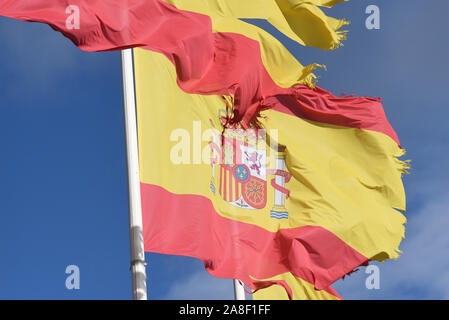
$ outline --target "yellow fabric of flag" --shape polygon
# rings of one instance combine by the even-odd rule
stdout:
[[[208,15],[215,21],[221,18],[252,19],[265,19],[281,32],[295,41],[303,45],[312,46],[327,50],[336,48],[341,44],[341,40],[345,39],[344,33],[338,30],[347,23],[343,18],[341,20],[326,16],[319,6],[330,7],[338,3],[342,2],[342,0],[331,1],[317,0],[227,0],[163,0],[181,9],[196,12]],[[239,32],[245,33],[244,29]],[[228,31],[226,30],[215,30],[218,31]]]
[[[244,18],[251,19],[265,19],[280,31],[295,41],[306,46],[312,46],[327,50],[336,48],[341,45],[341,41],[345,39],[345,31],[338,30],[348,22],[343,19],[336,19],[325,15],[319,6],[325,6],[329,7],[341,1],[324,1],[312,0],[308,1],[290,0],[228,0],[224,1],[216,0],[161,0],[173,5],[179,9],[203,14],[211,17],[213,32],[230,32],[244,35],[249,38],[259,42],[261,50],[261,56],[267,71],[275,82],[281,87],[287,88],[299,84],[305,84],[312,87],[316,80],[316,76],[311,72],[321,64],[316,63],[304,66],[275,38],[260,28],[240,20]]]

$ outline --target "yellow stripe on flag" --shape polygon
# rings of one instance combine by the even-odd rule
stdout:
[[[228,0],[224,1],[216,0],[164,0],[180,9],[209,15],[214,20],[218,20],[224,18],[245,19],[265,19],[281,32],[295,41],[303,45],[313,46],[327,50],[340,46],[340,40],[344,40],[344,33],[337,31],[344,25],[348,23],[344,20],[340,20],[326,16],[319,6],[331,7],[343,0],[328,1],[318,0]],[[238,33],[245,33],[244,29]]]
[[[258,0],[229,0],[225,1],[211,0],[162,0],[180,9],[207,15],[211,18],[213,32],[228,32],[237,33],[259,42],[261,49],[261,55],[265,66],[272,79],[281,87],[287,88],[299,84],[312,86],[316,78],[312,72],[319,64],[304,66],[275,38],[263,30],[257,27],[237,19],[243,18],[266,19],[275,27],[287,36],[303,45],[318,47],[327,50],[337,48],[345,38],[345,32],[337,31],[344,25],[348,23],[344,20],[339,20],[326,16],[317,6],[323,5],[332,6],[337,1],[294,1],[293,5],[290,1]]]

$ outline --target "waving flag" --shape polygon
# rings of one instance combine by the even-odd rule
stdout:
[[[275,283],[280,284],[292,295],[285,278],[262,281],[288,272],[316,289],[338,298],[330,285],[355,268],[372,260],[383,260],[398,257],[398,247],[404,235],[405,217],[395,209],[405,210],[405,197],[401,177],[408,165],[396,159],[404,153],[377,99],[355,97],[339,98],[321,89],[299,88],[301,100],[279,94],[269,99],[270,109],[263,111],[260,125],[267,133],[259,135],[257,130],[226,127],[227,104],[219,96],[186,94],[177,86],[175,66],[162,55],[144,50],[135,50],[135,66],[138,115],[140,167],[145,251],[189,256],[201,259],[209,273],[215,276],[240,279],[253,290]]]
[[[0,0],[0,15],[23,20],[46,23],[69,38],[81,49],[89,51],[115,50],[133,47],[143,47],[135,52],[142,199],[145,247],[147,251],[191,256],[203,260],[208,271],[215,276],[242,279],[251,289],[260,289],[276,283],[282,285],[290,297],[314,294],[315,290],[323,290],[317,295],[339,297],[329,285],[368,260],[384,260],[397,257],[399,244],[403,238],[405,217],[395,209],[405,211],[405,198],[401,177],[408,165],[398,159],[404,152],[394,131],[388,122],[378,99],[358,97],[339,98],[318,87],[313,89],[315,65],[304,67],[275,39],[262,30],[237,19],[263,17],[264,10],[269,10],[266,17],[284,33],[300,43],[330,49],[338,46],[344,34],[337,30],[346,22],[326,17],[317,6],[330,6],[341,1],[297,0],[260,1],[253,9],[244,2],[232,2],[206,1],[204,8],[191,1],[134,0],[70,1],[79,11],[79,28],[67,26],[67,1],[17,0]],[[306,291],[298,294],[296,283]]]

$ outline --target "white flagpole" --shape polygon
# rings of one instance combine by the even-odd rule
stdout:
[[[245,292],[244,288],[239,281],[240,280],[234,279],[234,292],[235,300],[246,300],[245,296]]]
[[[127,160],[128,187],[129,205],[129,222],[130,244],[132,287],[133,300],[146,300],[147,298],[145,259],[143,241],[142,212],[141,206],[138,147],[136,113],[134,87],[132,49],[121,50],[122,74],[124,105],[125,136]]]

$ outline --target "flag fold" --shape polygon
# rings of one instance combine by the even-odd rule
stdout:
[[[405,195],[401,177],[408,170],[408,163],[399,159],[405,152],[385,115],[380,99],[361,97],[338,97],[316,85],[313,71],[317,64],[302,66],[280,42],[263,30],[239,19],[266,19],[281,32],[300,44],[330,50],[341,45],[346,33],[339,29],[348,22],[326,16],[320,7],[331,7],[343,0],[200,0],[105,0],[101,1],[65,0],[0,0],[0,15],[21,20],[48,24],[84,51],[101,51],[134,48],[135,68],[144,246],[146,251],[195,257],[202,260],[208,272],[213,276],[240,279],[261,298],[279,296],[280,287],[289,298],[341,299],[331,286],[335,281],[372,260],[381,261],[397,258],[404,231]]]
[[[244,122],[253,123],[263,108],[265,99],[276,94],[295,94],[297,84],[313,87],[316,77],[311,73],[319,64],[302,66],[279,41],[261,29],[237,19],[248,17],[257,12],[257,16],[274,14],[280,22],[286,20],[287,5],[270,1],[251,2],[254,8],[245,2],[233,5],[219,5],[223,2],[207,1],[202,7],[198,1],[127,0],[110,0],[89,2],[78,0],[69,1],[65,0],[46,1],[42,0],[17,1],[13,0],[0,0],[0,15],[21,20],[45,23],[60,32],[81,49],[87,51],[117,50],[134,47],[142,47],[165,54],[176,65],[179,85],[187,93],[227,95],[232,97],[234,101],[232,123]],[[302,29],[317,33],[317,38],[325,38],[316,27]],[[323,5],[310,2],[305,3],[299,2],[294,7]],[[79,24],[74,26],[66,23],[79,17]],[[175,5],[188,9],[195,9],[199,12],[178,9]],[[315,45],[311,42],[302,41],[306,44]]]

